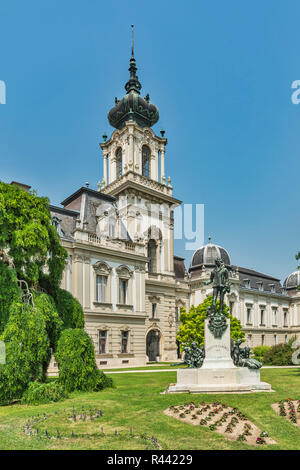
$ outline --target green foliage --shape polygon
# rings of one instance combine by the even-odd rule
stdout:
[[[45,323],[46,330],[49,338],[50,346],[55,352],[57,343],[62,330],[63,322],[60,318],[54,301],[52,297],[44,293],[39,293],[33,292],[34,305],[38,312],[43,316]]]
[[[190,346],[193,341],[197,342],[198,347],[204,345],[204,321],[207,316],[207,308],[212,305],[212,295],[204,300],[198,307],[192,306],[187,312],[183,307],[181,310],[181,314],[180,318],[181,324],[178,331],[177,338],[180,344],[181,351],[183,351],[185,346]],[[244,339],[245,334],[242,330],[241,324],[239,320],[229,314],[229,307],[224,303],[224,315],[230,319],[230,335],[233,340]],[[217,308],[219,307],[219,303],[217,303]]]
[[[67,256],[67,252],[60,244],[59,237],[55,229],[52,225],[48,199],[38,197],[31,192],[27,192],[14,185],[10,185],[0,182],[0,248],[8,250],[8,255],[12,260],[14,264],[18,278],[28,280],[29,285],[37,285],[42,274],[43,269],[47,264],[49,272],[49,283],[53,291],[59,287],[60,281]]]
[[[268,351],[264,354],[262,363],[266,365],[284,366],[293,365],[292,360],[292,355],[293,353],[292,344],[296,338],[294,337],[289,340],[289,343],[281,343],[277,345],[270,347]]]
[[[260,345],[262,346],[257,346],[253,348],[253,352],[254,356],[255,359],[261,362],[263,362],[263,358],[266,353],[270,350],[270,346],[266,346]]]
[[[6,365],[0,365],[0,405],[5,405],[16,399],[20,399],[29,382],[32,375],[30,356],[29,352],[23,348],[21,344],[15,341],[6,344]]]
[[[75,390],[94,391],[101,389],[108,384],[103,377],[104,374],[98,370],[95,360],[94,346],[90,337],[84,330],[78,328],[76,329],[67,329],[63,331],[59,340],[57,350],[55,356],[56,361],[59,367],[59,381],[69,393]]]
[[[13,302],[21,299],[21,292],[18,286],[17,280],[17,276],[15,270],[9,267],[4,263],[0,261],[0,334],[2,333],[6,324],[8,320],[9,314],[9,309]]]
[[[43,404],[47,403],[56,402],[68,397],[68,395],[63,386],[60,385],[57,380],[47,383],[33,382],[29,384],[27,389],[24,393],[22,399],[22,403],[38,405],[36,404]]]
[[[11,343],[16,343],[20,346],[25,358],[28,362],[30,371],[28,381],[37,379],[41,381],[44,377],[45,364],[49,364],[51,354],[50,345],[46,329],[46,324],[42,314],[30,305],[14,302],[10,309],[9,319],[1,338],[6,344]],[[15,365],[14,367],[18,367],[16,360],[12,359]]]
[[[56,306],[60,316],[63,322],[63,327],[67,329],[70,328],[84,328],[84,316],[82,308],[80,303],[67,291],[62,289],[58,289],[55,296],[55,300]]]

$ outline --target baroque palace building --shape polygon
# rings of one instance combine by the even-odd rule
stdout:
[[[252,347],[260,344],[271,345],[286,341],[292,336],[300,333],[300,292],[296,289],[300,283],[299,272],[291,274],[282,286],[276,278],[231,264],[229,255],[225,249],[209,242],[195,252],[188,273],[185,267],[183,258],[174,256],[173,211],[182,202],[174,197],[170,178],[166,178],[165,167],[165,152],[167,141],[162,130],[157,137],[151,127],[159,120],[159,110],[150,101],[149,95],[140,97],[141,84],[136,74],[137,68],[132,47],[129,71],[131,76],[125,86],[126,94],[121,100],[115,99],[115,105],[108,113],[109,122],[115,129],[109,139],[105,134],[101,146],[103,157],[103,181],[98,183],[98,190],[90,189],[88,185],[79,189],[62,202],[62,207],[50,206],[53,222],[60,236],[62,245],[68,250],[69,258],[61,285],[74,295],[82,305],[85,317],[85,327],[94,342],[98,367],[103,368],[145,365],[148,361],[175,361],[180,357],[176,336],[180,321],[180,308],[198,304],[213,292],[210,286],[204,286],[204,282],[208,279],[216,257],[221,257],[230,271],[232,289],[226,300],[233,314],[241,321],[248,343]]]

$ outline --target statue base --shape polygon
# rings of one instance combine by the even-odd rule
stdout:
[[[236,367],[233,363],[231,356],[230,320],[226,319],[227,328],[221,337],[215,337],[209,328],[209,320],[205,319],[205,358],[201,368],[189,368],[177,370],[177,384],[169,387],[168,393],[182,393],[186,392],[195,393],[213,393],[240,392],[267,391],[271,391],[271,385],[260,381],[260,369],[250,369],[246,367]]]

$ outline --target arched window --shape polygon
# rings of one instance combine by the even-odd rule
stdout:
[[[156,272],[156,244],[155,240],[151,239],[150,239],[148,243],[148,248],[149,266],[149,272]]]
[[[118,178],[122,176],[122,149],[119,147],[116,154],[116,177]]]
[[[142,151],[142,175],[149,178],[150,176],[150,150],[148,146],[144,145],[143,144]]]

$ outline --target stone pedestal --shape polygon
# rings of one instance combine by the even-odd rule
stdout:
[[[208,327],[210,321],[205,319],[205,358],[201,368],[189,368],[177,370],[177,384],[168,388],[169,393],[187,392],[194,393],[217,392],[223,393],[230,392],[249,392],[261,390],[272,390],[269,384],[260,381],[260,369],[249,369],[246,367],[236,367],[233,363],[231,356],[230,325],[230,320],[227,318],[227,327],[221,338],[215,338]]]

